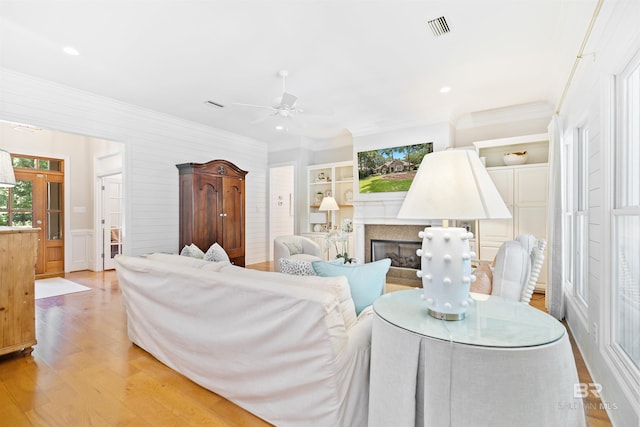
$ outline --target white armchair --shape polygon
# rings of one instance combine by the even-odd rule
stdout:
[[[514,240],[505,242],[500,248],[493,263],[494,267],[490,267],[488,262],[482,262],[475,272],[476,280],[470,288],[474,292],[497,295],[511,300],[529,303],[539,277],[544,258],[544,249],[547,242],[543,239],[537,239],[531,235],[520,235]]]
[[[292,235],[288,236],[279,236],[274,239],[274,270],[280,272],[280,258],[290,258],[299,260],[316,261],[322,260],[322,250],[320,246],[312,240],[303,236]]]

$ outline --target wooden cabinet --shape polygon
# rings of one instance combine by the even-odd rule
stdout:
[[[37,259],[38,229],[26,228],[0,227],[0,301],[0,355],[16,351],[23,350],[30,353],[32,346],[36,344],[35,325],[35,306],[34,293],[35,267]]]
[[[544,165],[528,165],[522,166],[488,168],[488,172],[503,198],[512,215],[512,219],[498,220],[485,220],[479,221],[480,258],[484,260],[493,260],[503,242],[513,239],[521,234],[531,234],[538,238],[547,238],[546,234],[547,224],[548,167]],[[539,284],[544,285],[546,281],[546,264],[543,264],[543,269],[539,277]]]
[[[507,220],[483,220],[478,222],[479,258],[483,260],[493,260],[503,242],[513,239],[521,234],[531,234],[538,238],[547,239],[548,169],[549,149],[548,134],[537,134],[482,141],[477,141],[473,143],[480,158],[484,160],[488,172],[512,214],[512,218]],[[505,153],[527,152],[525,164],[513,166],[505,166]],[[543,263],[542,270],[539,277],[539,285],[535,290],[544,290],[546,282],[546,267],[547,263]]]
[[[245,177],[247,173],[228,161],[222,160],[214,160],[207,163],[189,163],[176,165],[179,171],[179,249],[193,243],[206,252],[209,247],[216,242],[223,247],[235,265],[245,266]]]

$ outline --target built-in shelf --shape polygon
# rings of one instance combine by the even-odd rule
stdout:
[[[514,152],[527,152],[527,160],[524,165],[537,164],[547,164],[549,159],[549,148],[548,135],[544,133],[538,134],[482,141],[477,141],[473,143],[480,158],[485,160],[485,167],[497,167],[506,166],[504,162],[504,154]]]

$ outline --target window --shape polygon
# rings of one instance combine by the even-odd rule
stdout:
[[[573,196],[574,200],[573,207],[573,250],[572,257],[574,261],[573,266],[574,287],[575,294],[584,305],[587,306],[589,293],[588,280],[588,220],[587,216],[588,210],[588,156],[587,152],[589,132],[587,128],[580,128],[576,130],[576,138],[574,146],[574,175]]]
[[[614,204],[612,212],[613,240],[612,260],[614,284],[612,288],[613,342],[631,364],[636,373],[640,372],[640,241],[640,163],[640,55],[639,53],[616,79],[616,93],[618,101],[617,122],[617,135],[614,148],[614,163],[615,175],[613,192],[614,196]]]
[[[566,141],[563,153],[563,188],[565,188],[563,226],[564,234],[563,238],[564,256],[564,278],[566,285],[573,290],[573,294],[585,308],[588,304],[589,291],[588,282],[588,220],[587,216],[589,207],[588,198],[588,157],[587,150],[589,133],[587,128],[577,128],[571,138]]]

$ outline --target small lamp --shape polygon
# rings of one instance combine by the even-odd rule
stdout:
[[[476,279],[471,273],[471,261],[476,255],[470,251],[469,240],[473,235],[462,228],[447,227],[447,219],[492,219],[511,218],[511,214],[486,170],[475,152],[470,150],[448,150],[426,154],[421,164],[398,214],[398,218],[411,219],[443,220],[443,227],[430,227],[419,233],[419,237],[423,238],[422,249],[417,250],[417,255],[421,257],[421,270],[417,273],[422,279],[424,294],[429,314],[434,317],[447,320],[463,320],[469,303],[470,282]]]
[[[335,211],[339,210],[339,207],[334,197],[329,196],[325,196],[322,200],[320,205],[318,209],[320,210],[318,211]],[[329,229],[331,229],[331,221],[329,221]]]
[[[12,162],[10,153],[5,150],[0,149],[0,187],[15,187],[16,183]]]

